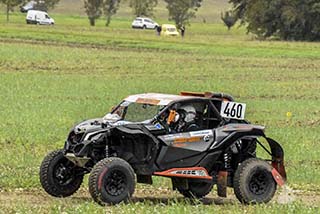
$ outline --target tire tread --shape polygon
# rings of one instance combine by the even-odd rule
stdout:
[[[124,166],[122,167],[128,168],[130,172],[132,177],[135,178],[134,172],[132,168],[129,163],[124,160],[120,158],[114,157],[109,157],[111,158],[106,158],[99,161],[94,167],[89,177],[89,190],[90,194],[94,200],[96,202],[101,205],[105,205],[107,203],[102,200],[101,194],[98,190],[97,186],[97,182],[99,178],[101,171],[106,167],[114,162],[117,162],[115,163]],[[128,196],[126,200],[124,201],[129,200],[129,199],[132,195],[135,187],[135,180],[133,180],[133,191],[130,191]],[[110,204],[116,204],[111,202],[110,202]]]
[[[247,171],[249,166],[256,164],[256,165],[260,164],[266,166],[266,167],[270,167],[267,162],[257,158],[249,158],[241,163],[238,167],[235,173],[234,178],[233,184],[234,188],[234,192],[236,196],[236,198],[242,203],[247,204],[254,203],[258,203],[254,201],[253,201],[246,195],[244,191],[243,186],[245,182],[245,175]],[[262,202],[266,203],[271,200],[274,194],[275,190],[274,191],[274,192]],[[275,184],[275,188],[276,190],[276,186]]]
[[[55,186],[50,181],[50,177],[49,173],[50,167],[50,163],[56,158],[60,155],[61,155],[63,150],[56,150],[51,152],[44,158],[44,159],[41,164],[40,169],[39,175],[40,179],[40,182],[45,191],[51,195],[55,197],[67,197],[75,193],[80,187],[82,183],[83,177],[83,175],[78,177],[78,182],[75,182],[71,184],[71,188],[65,189],[64,190],[60,189]]]

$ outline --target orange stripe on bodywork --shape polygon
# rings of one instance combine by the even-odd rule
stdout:
[[[153,174],[155,175],[167,177],[177,177],[190,178],[201,179],[205,179],[212,180],[212,179],[211,175],[210,177],[206,169],[202,167],[193,167],[189,168],[173,168],[165,171],[159,172],[154,172]],[[193,175],[187,174],[173,174],[171,173],[175,171],[204,171],[206,175],[204,176]]]
[[[197,142],[201,141],[201,138],[203,137],[192,137],[188,138],[178,138],[174,139],[174,142],[172,143],[177,144],[182,143],[193,142]]]

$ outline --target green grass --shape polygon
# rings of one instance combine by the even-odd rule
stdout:
[[[14,14],[10,23],[0,22],[0,143],[1,147],[0,160],[0,190],[9,192],[19,188],[39,191],[40,187],[38,173],[41,161],[47,152],[62,147],[69,130],[75,123],[88,118],[101,117],[114,105],[129,94],[148,92],[177,93],[182,90],[197,91],[219,91],[232,94],[240,102],[247,103],[247,118],[254,123],[267,125],[267,134],[281,143],[284,147],[287,166],[289,185],[296,189],[319,195],[320,175],[318,143],[320,139],[319,129],[320,121],[320,72],[320,43],[265,41],[257,41],[242,28],[235,28],[229,32],[220,24],[194,23],[189,27],[185,38],[158,38],[153,31],[130,30],[130,19],[116,18],[112,23],[110,28],[105,28],[102,21],[94,28],[87,26],[87,19],[79,16],[56,15],[56,27],[24,25],[24,15]],[[107,208],[114,212],[131,213],[138,210],[142,213],[156,212],[179,213],[209,212],[252,213],[316,213],[317,208],[301,202],[285,205],[275,203],[257,206],[245,206],[229,204],[221,206],[184,203],[174,197],[167,206],[161,202],[139,202]],[[39,213],[48,212],[58,213],[64,211],[72,213],[103,212],[104,208],[94,205],[87,194],[85,200],[67,199],[51,200],[43,205],[23,203],[5,207],[4,210],[20,212],[32,212],[39,208]],[[155,178],[155,193],[159,187],[171,187],[168,179]],[[286,112],[292,112],[293,117],[286,117]]]
[[[168,200],[168,202],[156,201],[144,201],[128,204],[121,204],[116,206],[104,207],[98,207],[93,203],[86,201],[79,201],[75,204],[71,201],[67,199],[56,201],[48,207],[31,206],[27,206],[24,204],[16,204],[16,212],[23,213],[73,213],[121,213],[125,214],[138,213],[145,214],[154,213],[158,214],[159,213],[184,213],[188,214],[197,213],[203,214],[208,213],[225,213],[229,214],[240,213],[256,214],[254,213],[269,214],[303,213],[317,213],[319,209],[305,205],[299,202],[288,205],[280,205],[274,204],[245,206],[228,204],[230,205],[203,205],[200,203],[193,203],[174,200]],[[30,207],[35,211],[30,212]],[[2,210],[7,212],[7,209]]]

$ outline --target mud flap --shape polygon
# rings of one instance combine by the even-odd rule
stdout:
[[[287,178],[285,169],[284,164],[284,153],[282,148],[279,143],[272,139],[267,137],[265,137],[270,147],[272,156],[272,166],[276,171],[276,173],[273,170],[273,175],[276,174],[277,172],[280,176],[281,175],[283,181],[285,182]],[[275,180],[277,181],[276,177]]]
[[[217,184],[217,192],[218,196],[223,197],[227,197],[227,184],[228,172],[226,171],[219,171],[218,175]]]
[[[278,171],[274,168],[273,168],[271,172],[273,177],[277,184],[281,187],[285,184],[285,181]]]

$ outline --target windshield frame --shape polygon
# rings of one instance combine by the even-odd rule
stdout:
[[[195,102],[203,100],[207,100],[207,98],[197,97],[193,97],[195,98],[187,98],[179,100],[172,101],[167,104],[168,105],[163,105],[163,108],[152,118],[147,119],[150,120],[150,123],[153,123],[157,121],[161,120],[161,115],[165,114],[165,112],[169,109],[176,109],[181,105],[188,102]],[[114,107],[110,113],[110,114],[114,114],[119,107],[121,107],[121,105],[122,103],[128,101],[126,100],[122,100],[118,105]],[[209,101],[209,102],[214,106],[210,98]],[[139,121],[141,122],[132,122],[135,123],[141,123],[144,121]],[[215,110],[218,115],[220,115],[218,111],[216,110]],[[140,103],[143,104],[151,104],[149,103]],[[220,100],[218,99],[211,99],[214,100]],[[130,102],[133,103],[139,103],[137,102]],[[123,120],[122,116],[120,120]],[[220,119],[224,120],[226,119],[222,118]],[[129,122],[131,122],[130,120]]]

